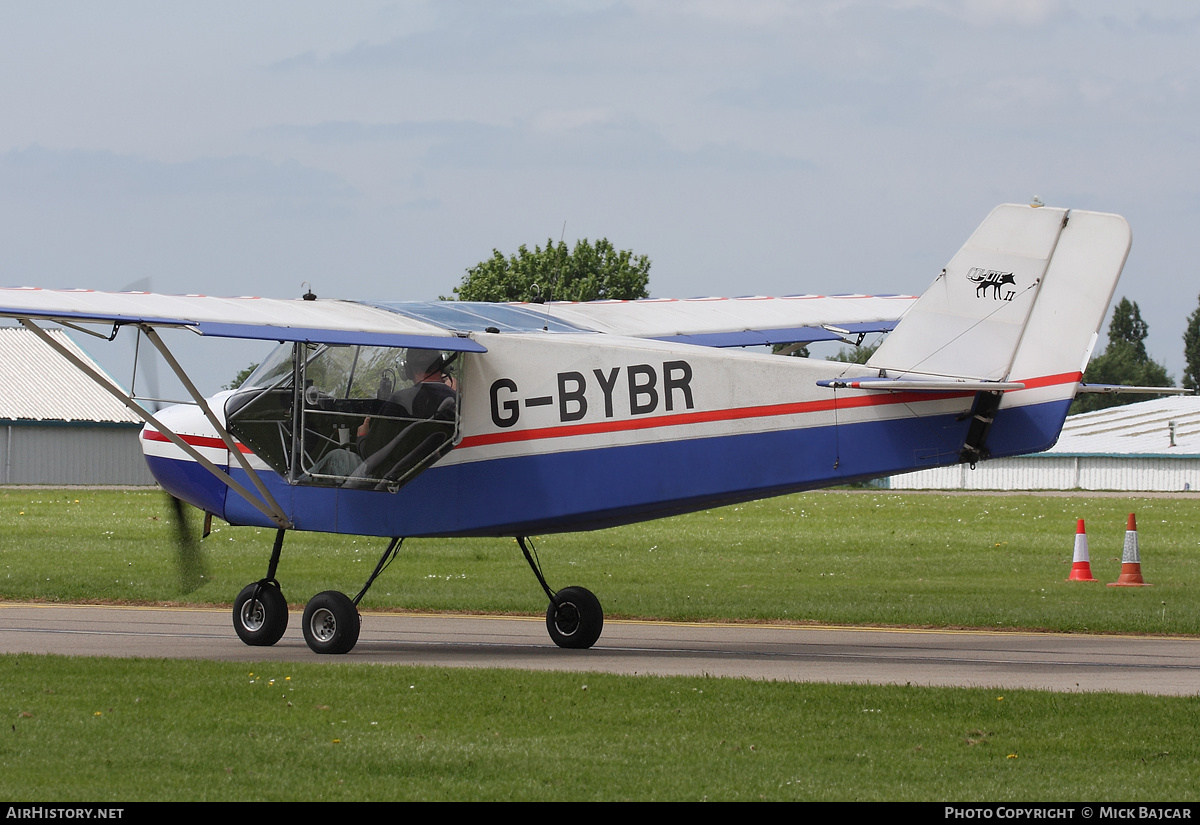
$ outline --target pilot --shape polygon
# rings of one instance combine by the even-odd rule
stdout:
[[[391,394],[384,408],[383,415],[429,420],[454,421],[457,400],[456,381],[445,371],[450,360],[438,350],[408,349],[403,370],[413,385]],[[343,448],[330,451],[312,469],[313,473],[337,476],[363,475],[374,471],[375,467],[371,460],[374,454],[399,432],[394,423],[384,428],[383,432],[372,432],[372,418],[368,415],[356,430],[356,449]],[[380,460],[386,456],[385,451],[379,455]]]
[[[457,398],[456,380],[445,371],[450,361],[438,350],[408,349],[404,363],[404,373],[413,384],[391,394],[387,399],[385,414],[422,419],[453,420]],[[356,434],[360,444],[369,436],[371,425],[371,417],[367,416],[359,427]]]
[[[401,405],[413,418],[424,419],[453,420],[455,403],[457,399],[455,380],[445,372],[449,360],[438,350],[408,349],[404,365],[405,373],[412,382],[412,386],[393,393],[389,399],[391,403]]]

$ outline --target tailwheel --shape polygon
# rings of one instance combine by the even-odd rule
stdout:
[[[277,583],[270,580],[264,580],[246,586],[236,598],[233,609],[233,621],[235,632],[244,643],[251,646],[272,646],[283,636],[288,624],[287,604]]]
[[[603,627],[603,612],[599,601],[593,593],[583,587],[567,587],[555,593],[546,613],[547,627],[551,638],[558,647],[573,649],[590,649],[600,637]]]
[[[325,591],[314,596],[307,604],[304,611],[302,628],[305,641],[313,652],[320,654],[343,654],[349,652],[359,639],[361,620],[354,602],[345,594],[335,591]]]

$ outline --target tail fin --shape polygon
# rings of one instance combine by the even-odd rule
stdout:
[[[1131,236],[1127,222],[1118,215],[1008,204],[999,206],[990,214],[867,363],[891,376],[929,375],[1024,383],[1025,389],[1005,393],[994,416],[983,455],[998,456],[1038,451],[1053,446],[1090,355],[1129,251]]]

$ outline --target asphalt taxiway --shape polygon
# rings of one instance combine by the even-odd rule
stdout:
[[[349,662],[667,675],[702,675],[763,680],[1037,689],[1184,695],[1200,695],[1200,640],[1187,638],[767,625],[607,621],[599,644],[587,651],[562,650],[550,643],[542,618],[365,612],[359,644],[345,656],[319,656],[309,651],[302,638],[299,613],[292,613],[283,639],[274,647],[247,647],[234,635],[229,611],[220,609],[134,607],[0,603],[0,652],[122,657],[183,658],[253,662]]]

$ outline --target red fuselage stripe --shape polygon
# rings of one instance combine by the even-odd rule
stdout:
[[[227,449],[226,445],[220,438],[212,437],[180,434],[179,438],[191,446],[200,448]],[[172,443],[170,439],[157,431],[150,429],[143,429],[142,436],[145,440],[161,442]],[[238,444],[239,451],[245,454],[252,454],[251,450],[243,444]]]
[[[972,397],[973,392],[933,393],[902,391],[838,399],[832,398],[823,400],[658,416],[647,418],[550,427],[516,431],[499,432],[468,436],[461,440],[459,449],[496,444],[676,426],[691,424],[782,416],[885,405],[913,403],[948,398]],[[1079,382],[1082,373],[1076,372],[1021,380],[1027,389]]]

